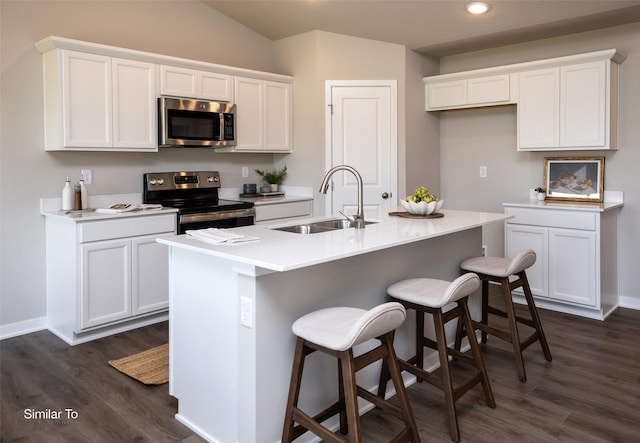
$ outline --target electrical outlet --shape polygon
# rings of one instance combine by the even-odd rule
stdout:
[[[482,245],[482,256],[487,256],[487,245]]]
[[[247,297],[240,297],[240,324],[249,328],[252,328],[252,300]]]
[[[479,171],[479,176],[482,178],[486,178],[487,176],[487,167],[485,166],[480,166]]]
[[[248,167],[244,166],[242,168],[242,178],[248,178],[249,176],[249,171]]]
[[[92,170],[90,169],[82,169],[81,172],[81,174],[86,185],[87,184],[91,184],[92,182]]]

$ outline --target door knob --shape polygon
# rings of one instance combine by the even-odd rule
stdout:
[[[390,196],[390,194],[386,192],[383,192],[381,196],[384,199],[388,199]]]

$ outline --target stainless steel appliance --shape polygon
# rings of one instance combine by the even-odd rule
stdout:
[[[218,190],[221,185],[218,171],[193,171],[191,172],[168,172],[148,173],[144,174],[143,203],[160,204],[167,207],[178,208],[178,233],[183,235],[188,229],[224,228],[253,225],[255,221],[254,203],[219,199]]]
[[[214,147],[234,146],[236,142],[236,130],[235,119],[236,105],[229,103],[173,97],[159,97],[158,102],[158,142],[161,147]]]

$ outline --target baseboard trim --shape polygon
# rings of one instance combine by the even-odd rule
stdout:
[[[2,340],[43,330],[47,329],[47,317],[41,317],[37,318],[0,326],[0,340]]]
[[[619,307],[627,308],[636,310],[640,310],[640,298],[630,297],[620,296],[619,299]]]

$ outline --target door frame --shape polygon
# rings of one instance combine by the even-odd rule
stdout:
[[[390,116],[391,120],[390,125],[390,194],[392,199],[397,198],[398,186],[398,103],[397,80],[325,80],[325,171],[328,171],[332,166],[332,133],[332,87],[388,87],[390,91]],[[325,200],[325,214],[331,214],[333,205],[333,195],[331,192]]]

